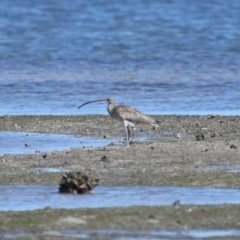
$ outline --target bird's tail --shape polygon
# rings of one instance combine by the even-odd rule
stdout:
[[[156,119],[154,124],[153,122],[151,125],[152,126],[155,128],[159,127],[159,125],[161,122],[157,120]]]

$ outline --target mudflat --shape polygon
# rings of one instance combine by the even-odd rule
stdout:
[[[80,171],[100,179],[99,185],[114,186],[188,186],[223,188],[240,188],[240,116],[217,116],[213,115],[203,116],[153,116],[161,123],[159,128],[141,125],[137,126],[137,130],[131,131],[132,138],[130,148],[126,151],[124,139],[125,135],[123,125],[104,115],[88,115],[85,116],[0,116],[0,131],[34,132],[43,133],[64,134],[102,138],[111,138],[112,142],[106,146],[95,148],[91,147],[69,148],[62,151],[42,152],[31,154],[6,154],[0,157],[0,185],[24,184],[31,185],[39,184],[58,185],[61,178],[62,172],[34,172],[33,169],[47,167]],[[0,231],[39,231],[49,229],[71,229],[79,225],[84,229],[114,229],[119,228],[148,229],[152,228],[173,229],[230,229],[240,229],[240,205],[225,205],[193,206],[187,205],[152,207],[136,207],[105,209],[65,210],[47,209],[27,212],[0,212]],[[67,224],[58,224],[62,218],[79,218],[84,215],[84,221],[73,221]]]

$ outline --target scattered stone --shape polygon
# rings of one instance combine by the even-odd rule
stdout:
[[[46,210],[51,210],[53,209],[49,206],[47,206],[43,209]]]
[[[42,158],[46,158],[47,156],[47,154],[43,154],[42,157]]]
[[[212,138],[217,136],[216,135],[214,132],[212,135],[211,133],[211,136]]]
[[[236,146],[232,144],[230,147],[232,149],[237,149],[237,146]]]
[[[134,144],[133,140],[130,140],[129,143],[129,145],[133,145]]]
[[[110,161],[109,157],[108,157],[104,155],[101,159],[100,161],[105,162],[110,162]]]
[[[206,138],[205,137],[203,133],[198,133],[196,136],[196,140],[198,141],[202,141]]]
[[[175,202],[171,205],[176,206],[180,206],[181,204],[180,205],[180,200],[175,200],[177,201],[173,201]]]
[[[212,119],[216,117],[216,115],[209,114],[209,116],[208,114],[206,118],[208,119]]]
[[[155,218],[153,214],[149,214],[148,218],[151,219],[155,219]]]
[[[94,187],[98,185],[99,179],[93,178],[86,175],[84,175],[80,172],[71,172],[67,173],[64,173],[60,182],[59,192],[62,193],[82,194],[90,192]]]
[[[180,139],[181,137],[182,136],[178,133],[177,135],[176,133],[176,138]]]
[[[152,151],[154,148],[152,145],[151,147]]]

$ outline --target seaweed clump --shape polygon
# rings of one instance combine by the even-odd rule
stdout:
[[[60,182],[59,192],[62,193],[81,194],[87,193],[91,191],[94,187],[98,185],[99,179],[93,178],[86,175],[84,175],[80,172],[71,172],[69,173],[64,173]]]

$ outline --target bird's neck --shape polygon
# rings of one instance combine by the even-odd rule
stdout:
[[[110,105],[109,103],[107,109],[110,115],[111,115],[111,113],[113,109],[115,106],[115,104],[114,103],[110,103]]]

